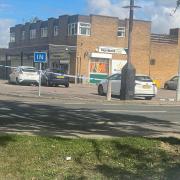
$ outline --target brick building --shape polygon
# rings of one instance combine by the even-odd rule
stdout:
[[[58,68],[64,69],[66,73],[78,76],[84,76],[90,78],[90,82],[96,82],[93,78],[101,79],[112,73],[119,72],[127,61],[127,57],[126,50],[128,46],[128,19],[122,20],[116,17],[93,15],[88,16],[76,15],[71,16],[65,15],[58,18],[50,18],[46,21],[38,21],[35,23],[27,23],[23,25],[20,24],[10,28],[10,40],[8,52],[6,54],[6,61],[10,59],[11,66],[26,65],[38,66],[33,63],[33,53],[36,51],[46,51],[48,54],[48,63],[43,67]],[[136,73],[149,74],[154,79],[159,80],[163,85],[163,82],[172,76],[177,74],[180,44],[179,29],[171,29],[169,35],[165,35],[151,34],[151,21],[134,20],[132,44],[132,62],[136,69]]]

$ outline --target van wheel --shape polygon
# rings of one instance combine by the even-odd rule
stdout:
[[[98,94],[102,96],[104,95],[104,92],[103,87],[104,86],[100,85],[98,87]]]

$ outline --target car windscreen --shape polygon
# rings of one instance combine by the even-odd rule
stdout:
[[[22,71],[25,72],[37,72],[37,70],[33,68],[23,68]]]
[[[65,74],[65,71],[61,69],[50,69],[49,72],[60,73],[61,74]]]
[[[135,80],[145,82],[152,82],[152,79],[148,76],[137,76],[136,75]]]

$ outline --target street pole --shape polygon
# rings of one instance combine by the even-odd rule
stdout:
[[[128,53],[127,62],[125,66],[123,67],[121,75],[121,82],[120,99],[123,100],[130,100],[134,98],[135,82],[135,74],[136,70],[135,69],[131,63],[132,53],[132,36],[133,24],[134,8],[139,8],[138,6],[134,6],[134,0],[130,0],[130,6],[127,6],[123,8],[128,8],[130,9],[129,16],[129,23],[128,40]]]
[[[40,98],[41,95],[41,74],[42,64],[40,62],[39,73],[39,87],[38,92]]]
[[[176,101],[180,101],[180,55],[179,57],[178,70],[178,80],[177,84],[176,97]]]

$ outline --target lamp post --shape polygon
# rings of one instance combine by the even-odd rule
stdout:
[[[121,82],[120,99],[123,100],[130,100],[134,98],[135,80],[135,73],[136,71],[131,62],[132,54],[132,36],[133,24],[134,8],[140,8],[139,6],[135,6],[134,4],[134,0],[130,0],[130,6],[126,6],[123,8],[128,8],[130,9],[129,16],[129,23],[128,40],[128,56],[126,65],[123,67],[121,75]]]

